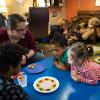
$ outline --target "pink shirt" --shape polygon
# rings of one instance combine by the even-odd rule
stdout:
[[[71,71],[75,71],[79,73],[79,78],[81,82],[85,82],[91,84],[97,84],[98,80],[100,80],[100,65],[90,60],[86,60],[83,64],[82,67],[75,66],[71,66]]]

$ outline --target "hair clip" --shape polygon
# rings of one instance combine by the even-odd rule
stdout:
[[[90,49],[90,47],[88,47],[88,52]]]

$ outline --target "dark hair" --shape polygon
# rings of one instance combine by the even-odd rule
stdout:
[[[4,15],[0,14],[0,28],[4,27],[5,25],[5,20],[4,22],[5,18],[4,20]]]
[[[11,29],[15,29],[17,26],[18,22],[25,22],[24,16],[23,18],[21,15],[17,14],[12,14],[8,16],[8,27],[13,28]]]
[[[86,46],[87,50],[87,57],[92,57],[93,55],[94,50],[93,49],[92,45],[88,45]]]
[[[17,44],[12,43],[8,42],[3,42],[5,43],[0,44],[0,70],[1,72],[5,72],[9,71],[10,65],[14,66],[12,67],[17,67],[17,66],[20,62],[22,58],[23,57],[21,56],[26,54],[26,49]]]
[[[58,31],[63,34],[64,30],[64,29],[60,24],[58,27]]]
[[[62,33],[56,32],[53,37],[50,41],[50,42],[48,43],[57,45],[61,47],[68,46],[67,40],[66,39]]]
[[[88,22],[85,22],[84,27],[84,28],[88,28]]]
[[[77,25],[73,27],[76,29],[79,30],[81,29],[81,26],[79,25]]]
[[[93,49],[91,45],[86,45],[82,42],[76,42],[78,43],[74,43],[69,47],[69,51],[74,51],[76,55],[76,59],[85,59],[91,57],[93,54]]]

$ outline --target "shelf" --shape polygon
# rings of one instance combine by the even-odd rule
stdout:
[[[47,8],[62,8],[62,6],[50,6]]]

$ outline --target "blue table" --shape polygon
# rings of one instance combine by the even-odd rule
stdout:
[[[24,88],[22,88],[26,91],[30,98],[30,100],[100,100],[100,83],[94,86],[88,84],[82,83],[78,83],[73,81],[70,76],[70,72],[67,72],[59,70],[55,67],[54,67],[53,63],[53,59],[54,58],[51,57],[47,58],[39,62],[38,63],[38,64],[42,64],[48,68],[43,72],[38,74],[30,74],[26,72],[25,72],[25,68],[22,69],[22,71],[24,71],[27,76],[28,78],[28,86]],[[45,94],[40,93],[35,90],[34,91],[33,85],[34,81],[38,78],[45,76],[51,76],[57,78],[59,80],[60,84],[59,88],[55,91],[51,93]]]

